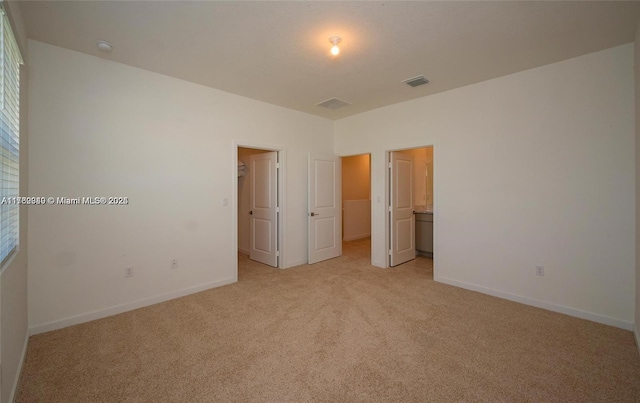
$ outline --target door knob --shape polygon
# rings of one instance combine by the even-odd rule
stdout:
[[[312,216],[318,216],[320,215],[314,212],[311,212],[310,215],[310,216],[314,217]]]
[[[253,215],[253,211],[249,211],[249,214],[252,215]]]

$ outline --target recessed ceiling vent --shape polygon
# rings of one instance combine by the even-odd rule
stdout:
[[[429,83],[429,80],[424,77],[425,76],[420,75],[420,76],[415,77],[402,81],[411,87],[415,87]]]
[[[345,106],[351,105],[351,104],[345,101],[336,98],[332,98],[321,102],[315,105],[319,106],[332,110],[338,109]]]

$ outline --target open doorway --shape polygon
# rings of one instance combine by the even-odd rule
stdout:
[[[237,226],[238,268],[249,260],[276,268],[281,266],[280,246],[281,242],[280,230],[281,226],[280,195],[280,174],[279,151],[237,146],[237,164],[238,168],[237,183]]]
[[[388,230],[389,266],[395,266],[409,262],[419,257],[415,263],[433,268],[434,240],[434,182],[433,177],[434,169],[433,146],[426,146],[410,149],[397,150],[388,152],[389,169],[388,174],[389,204],[387,226]]]
[[[342,227],[343,255],[366,260],[366,264],[371,264],[371,154],[362,154],[351,156],[341,157],[342,173]]]

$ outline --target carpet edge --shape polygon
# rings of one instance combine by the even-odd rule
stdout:
[[[178,298],[188,295],[237,282],[235,278],[229,278],[186,288],[177,291],[135,301],[110,307],[50,322],[41,325],[37,325],[29,328],[29,335],[34,335],[75,325],[133,310]]]
[[[501,298],[531,306],[591,321],[624,329],[633,332],[634,326],[633,322],[626,321],[604,315],[586,311],[544,301],[522,296],[463,282],[445,277],[438,276],[434,281]],[[638,337],[636,332],[636,338]]]

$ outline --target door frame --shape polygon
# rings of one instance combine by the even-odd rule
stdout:
[[[277,192],[279,212],[277,221],[278,225],[278,233],[277,238],[279,254],[278,264],[278,268],[282,269],[286,260],[286,252],[287,248],[285,235],[286,229],[284,225],[287,211],[286,206],[286,147],[272,144],[256,143],[248,141],[241,141],[239,142],[233,141],[233,153],[232,164],[230,167],[232,174],[233,191],[231,199],[233,226],[232,234],[233,239],[235,267],[234,280],[238,282],[238,261],[237,257],[238,245],[238,179],[237,174],[238,148],[246,148],[278,152],[278,188]]]
[[[437,173],[439,169],[435,168],[437,165],[437,158],[438,149],[435,143],[422,145],[409,145],[385,150],[384,155],[384,167],[385,171],[384,178],[384,203],[383,210],[385,227],[384,229],[385,261],[384,268],[390,268],[390,258],[389,254],[390,240],[390,219],[389,215],[390,197],[390,177],[389,164],[391,152],[422,148],[433,147],[433,163],[434,167],[433,184],[433,204],[434,208],[433,237],[433,264],[434,280],[437,280],[437,261],[438,257],[437,228],[438,222],[437,217],[438,211],[437,207],[438,193],[437,181],[438,177]],[[372,246],[374,245],[372,232]]]

